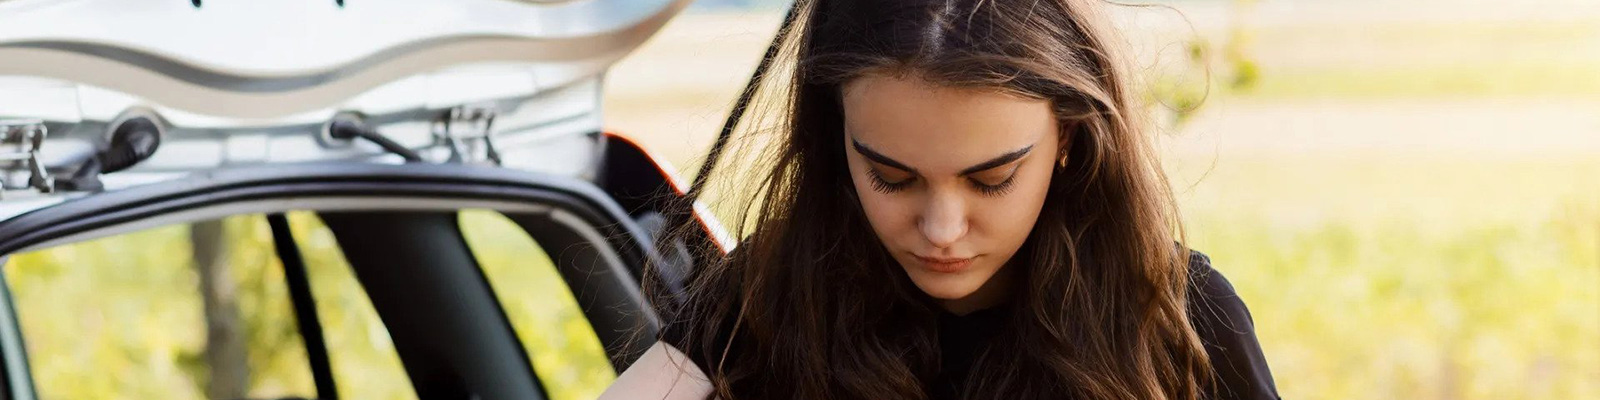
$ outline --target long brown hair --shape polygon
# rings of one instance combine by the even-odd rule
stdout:
[[[972,368],[964,398],[1195,399],[1211,379],[1206,355],[1186,313],[1187,260],[1171,195],[1142,125],[1141,106],[1135,102],[1102,9],[1092,0],[799,0],[788,40],[767,56],[791,76],[769,75],[758,92],[773,101],[767,115],[758,106],[735,111],[749,114],[740,127],[745,153],[726,158],[717,175],[697,178],[722,188],[720,202],[744,241],[729,257],[701,257],[684,298],[656,303],[688,334],[682,350],[711,360],[704,368],[720,398],[926,399],[925,383],[939,372],[937,306],[912,284],[871,230],[852,185],[844,154],[840,86],[865,74],[899,74],[950,87],[985,88],[1051,102],[1061,124],[1067,162],[1054,175],[1038,224],[1007,268],[1019,268],[1006,323]]]

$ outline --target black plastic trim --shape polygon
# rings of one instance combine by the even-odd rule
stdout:
[[[280,212],[266,216],[272,234],[275,250],[284,270],[284,277],[296,318],[297,327],[302,339],[316,391],[316,398],[320,400],[335,400],[339,398],[332,371],[322,325],[316,309],[307,270],[286,216]]]
[[[625,259],[642,263],[655,252],[647,241],[647,234],[631,223],[628,215],[603,192],[590,183],[562,176],[489,167],[446,164],[420,164],[398,165],[340,162],[320,162],[300,164],[279,164],[221,170],[198,174],[181,180],[148,185],[94,195],[22,214],[0,223],[0,254],[7,254],[44,241],[173,212],[231,202],[279,198],[338,196],[371,197],[426,197],[497,200],[546,204],[569,211],[602,230]]]

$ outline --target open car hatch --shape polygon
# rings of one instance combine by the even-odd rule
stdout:
[[[648,346],[661,322],[640,291],[645,264],[663,265],[664,288],[681,291],[688,253],[660,254],[658,240],[671,215],[694,215],[704,227],[701,245],[732,246],[712,215],[678,201],[685,191],[663,164],[628,138],[603,131],[600,96],[605,69],[636,47],[688,4],[688,0],[255,1],[0,0],[0,233],[0,365],[4,399],[62,398],[70,392],[53,382],[81,378],[57,349],[100,334],[49,331],[48,287],[70,287],[67,275],[28,272],[41,268],[88,268],[99,272],[115,286],[171,275],[166,292],[197,291],[207,328],[180,341],[173,365],[210,396],[327,398],[368,397],[344,347],[347,304],[369,304],[379,330],[369,342],[394,354],[415,398],[562,399],[575,378],[559,373],[579,363],[558,350],[539,350],[536,337],[570,328],[540,325],[522,314],[548,296],[569,296],[577,308],[563,317],[597,342],[604,374],[619,371]],[[244,389],[229,387],[225,339],[265,335],[263,326],[293,326],[278,350],[245,351]],[[216,279],[241,279],[245,288],[264,287],[261,297],[292,311],[278,325],[249,320],[256,299],[228,304]],[[568,295],[519,286],[508,263],[551,269]],[[216,274],[209,265],[267,262],[243,277]],[[334,270],[346,270],[359,285],[340,293],[326,290]],[[106,259],[61,256],[133,241]],[[183,306],[151,307],[119,317],[141,322]],[[249,231],[268,237],[258,258],[247,257]],[[528,245],[529,252],[485,250],[507,240]],[[116,314],[96,311],[59,323],[74,324]],[[278,369],[306,370],[281,381],[267,379]],[[136,291],[98,290],[93,296],[133,296]],[[180,253],[163,250],[172,237],[185,242]],[[218,220],[234,232],[213,239]],[[117,330],[116,317],[94,326]],[[161,236],[175,226],[189,236]],[[146,353],[135,347],[107,357]],[[228,318],[241,319],[243,328],[228,328]],[[505,222],[485,229],[484,218]]]

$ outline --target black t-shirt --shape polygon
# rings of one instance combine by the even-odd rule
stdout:
[[[1209,357],[1217,381],[1213,399],[1279,399],[1272,376],[1255,335],[1252,316],[1228,280],[1211,266],[1209,258],[1198,252],[1192,252],[1189,264],[1191,279],[1189,291],[1189,315]],[[954,399],[972,364],[996,330],[990,328],[1003,321],[1005,312],[998,308],[990,308],[959,316],[946,312],[941,312],[938,323],[940,333],[941,369],[936,380],[927,386],[933,399]],[[684,325],[670,322],[662,331],[662,341],[684,350],[686,340]],[[709,364],[706,355],[697,351],[686,351],[688,358],[701,368]]]

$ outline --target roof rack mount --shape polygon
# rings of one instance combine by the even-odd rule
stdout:
[[[447,162],[453,163],[501,165],[502,161],[492,139],[493,122],[497,114],[496,104],[486,102],[456,106],[434,123],[433,131],[437,141],[442,143],[451,151]]]
[[[45,168],[40,159],[39,152],[49,131],[41,119],[6,119],[0,121],[0,165],[4,166],[0,175],[0,200],[4,200],[14,192],[50,193],[55,191],[54,178]],[[24,174],[28,177],[23,182],[14,182],[10,177]]]

